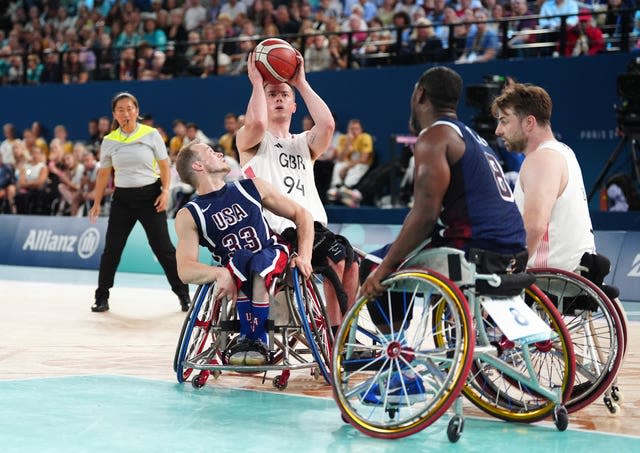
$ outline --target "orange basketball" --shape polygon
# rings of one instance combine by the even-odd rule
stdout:
[[[294,76],[298,68],[297,54],[294,48],[287,42],[283,40],[275,38],[269,38],[260,42],[254,49],[255,55],[256,66],[267,83],[274,84],[286,82]]]

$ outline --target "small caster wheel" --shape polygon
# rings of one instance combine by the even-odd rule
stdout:
[[[315,367],[311,368],[311,376],[312,376],[314,380],[318,381],[321,377],[321,375],[320,371],[318,367]]]
[[[287,388],[287,384],[288,384],[286,380],[282,379],[281,375],[279,375],[273,378],[273,386],[277,389],[282,391],[283,390]]]
[[[217,379],[221,376],[222,372],[219,370],[214,370],[211,372],[211,376],[215,379]]]
[[[191,382],[193,387],[196,389],[198,389],[202,388],[205,384],[206,380],[202,378],[203,377],[199,374],[195,376],[194,376]]]
[[[604,403],[608,410],[610,415],[616,416],[620,414],[620,405],[613,400],[613,394],[611,398],[607,397],[604,398]]]
[[[559,431],[564,431],[568,428],[569,420],[567,409],[563,406],[557,406],[554,410],[553,415],[554,423]]]
[[[611,389],[611,399],[616,402],[620,404],[624,401],[624,400],[623,396],[618,387],[619,386],[613,386]]]
[[[389,417],[391,420],[395,419],[396,413],[397,415],[398,410],[394,408],[389,408],[391,409],[387,409],[387,414],[388,412]]]
[[[464,428],[464,419],[458,415],[454,415],[451,419],[448,425],[447,430],[447,437],[451,443],[456,443],[460,438]]]

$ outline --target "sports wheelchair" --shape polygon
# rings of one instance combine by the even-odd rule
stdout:
[[[591,255],[588,263],[583,259],[581,265],[578,269],[583,275],[554,268],[536,268],[529,271],[536,275],[536,284],[549,298],[559,310],[571,334],[576,358],[576,373],[574,387],[566,406],[570,413],[587,406],[604,394],[604,403],[611,415],[619,415],[622,395],[616,381],[617,374],[622,364],[626,350],[627,338],[627,321],[625,312],[617,298],[619,293],[617,288],[602,284],[602,280],[609,271],[609,260],[600,255]],[[604,268],[604,272],[596,272],[595,268]]]
[[[551,415],[558,429],[564,431],[568,425],[568,413],[563,404],[571,396],[575,375],[575,359],[570,335],[559,312],[542,291],[532,284],[535,278],[527,273],[505,274],[478,273],[475,264],[468,262],[460,249],[439,248],[422,251],[406,261],[384,281],[386,292],[374,298],[361,297],[347,313],[335,340],[332,367],[334,397],[345,421],[367,435],[383,438],[399,438],[415,433],[431,425],[455,403],[455,414],[450,420],[447,430],[449,440],[456,443],[464,428],[461,393],[482,410],[501,419],[518,422],[535,422]]]
[[[237,340],[240,326],[235,305],[226,299],[217,301],[212,298],[214,283],[199,285],[193,299],[192,304],[183,324],[173,363],[178,382],[185,382],[191,377],[191,384],[196,388],[202,388],[210,376],[218,378],[223,371],[250,372],[264,372],[275,371],[280,372],[271,380],[274,387],[281,390],[286,388],[292,370],[309,368],[313,377],[319,380],[321,376],[329,383],[332,346],[333,339],[325,306],[313,277],[306,280],[298,274],[298,269],[288,269],[282,276],[274,280],[269,290],[270,312],[267,326],[269,349],[269,359],[267,365],[255,366],[234,366],[229,364],[226,352]],[[192,377],[194,370],[200,371]]]

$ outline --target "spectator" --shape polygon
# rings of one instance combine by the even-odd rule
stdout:
[[[61,197],[57,212],[57,215],[62,215],[68,212],[72,216],[76,216],[80,205],[82,201],[82,180],[84,173],[84,165],[77,160],[75,154],[65,154],[63,158],[64,169],[60,170],[55,166],[50,168],[50,171],[55,172],[59,178],[58,191]]]
[[[466,45],[467,33],[467,29],[462,25],[455,25],[461,23],[460,18],[458,18],[453,7],[447,4],[444,9],[444,19],[441,25],[435,28],[436,34],[442,42],[444,50],[447,50],[447,59],[454,60],[460,55],[461,55]],[[453,31],[453,36],[449,36],[452,29]]]
[[[238,43],[238,52],[230,56],[230,60],[231,62],[226,73],[232,75],[247,74],[247,61],[249,54],[255,47],[257,43],[248,35],[242,34],[239,37],[240,41]]]
[[[48,170],[45,161],[45,157],[41,150],[36,147],[33,151],[30,159],[19,159],[16,164],[18,175],[17,193],[15,199],[16,208],[18,214],[36,214],[47,215],[50,211],[50,200],[45,190],[47,182]]]
[[[567,27],[575,26],[578,22],[578,11],[579,13],[578,3],[574,0],[546,0],[542,5],[540,11],[540,16],[555,16],[559,15],[576,14],[566,18],[566,23]],[[539,26],[542,28],[557,31],[560,29],[561,21],[561,17],[550,17],[546,18],[542,17],[539,20]]]
[[[348,51],[343,45],[339,36],[335,35],[330,35],[328,47],[331,57],[330,69],[334,70],[347,69],[349,66],[349,56]]]
[[[49,151],[47,142],[44,136],[44,128],[40,121],[33,121],[31,127],[31,131],[33,134],[35,142],[35,145],[39,147],[47,157]]]
[[[56,125],[54,128],[54,139],[56,139],[60,142],[60,146],[61,146],[64,154],[71,153],[73,150],[73,146],[72,142],[68,140],[68,134],[65,125]]]
[[[159,78],[164,79],[171,79],[183,75],[183,69],[186,65],[186,61],[180,52],[176,52],[176,46],[171,40],[167,44],[165,54],[165,59],[160,71]]]
[[[373,140],[372,136],[364,131],[360,120],[356,119],[349,120],[347,128],[347,133],[340,138],[337,150],[337,159],[333,169],[331,187],[327,193],[327,198],[331,201],[336,201],[339,197],[339,189],[343,186],[350,188],[354,187],[366,173],[373,162],[374,158]]]
[[[23,62],[21,56],[17,55],[12,55],[9,59],[9,67],[7,73],[6,79],[6,83],[10,85],[18,85],[22,84],[25,74]]]
[[[163,52],[159,50],[155,50],[150,44],[143,40],[138,49],[139,56],[137,65],[138,67],[138,80],[154,80],[158,78],[165,61],[165,56]]]
[[[512,21],[508,23],[508,32],[509,40],[508,45],[513,56],[526,56],[530,54],[526,49],[520,49],[518,46],[534,43],[536,40],[535,34],[529,32],[534,31],[538,25],[537,19],[533,18],[526,18],[526,16],[532,16],[533,12],[529,8],[526,0],[511,0],[510,4],[511,6],[512,16],[523,17],[522,19]]]
[[[9,65],[10,67],[9,61],[9,57],[11,52],[8,47],[3,47],[1,31],[0,29],[0,86],[6,84],[8,75]]]
[[[185,3],[184,19],[183,23],[186,30],[188,32],[195,30],[202,26],[206,22],[207,18],[207,10],[200,4],[200,0],[187,0]],[[174,39],[171,36],[170,39]]]
[[[98,118],[92,118],[88,121],[87,126],[88,137],[86,143],[87,149],[95,155],[96,150],[98,149],[101,141],[100,139],[98,127]]]
[[[162,29],[158,29],[156,23],[155,19],[146,19],[144,22],[144,31],[142,36],[142,40],[148,43],[153,49],[161,51],[165,51],[165,46],[167,42],[167,37],[165,33]]]
[[[107,33],[101,33],[95,46],[94,51],[96,54],[96,71],[94,75],[94,79],[99,80],[115,80],[115,72],[116,62],[115,53],[111,46],[111,36]]]
[[[95,198],[95,188],[97,173],[99,169],[99,165],[94,154],[89,152],[83,155],[82,161],[84,168],[84,172],[81,181],[81,203],[89,203],[87,206],[91,205]],[[108,186],[105,190],[105,198],[111,195],[114,189]],[[78,211],[78,215],[83,215],[83,210],[79,209]]]
[[[35,136],[30,128],[25,128],[23,132],[22,142],[28,154],[32,154],[33,150],[37,148],[41,149],[46,158],[46,152],[37,146]]]
[[[306,72],[311,72],[322,71],[330,69],[332,61],[332,56],[329,47],[329,42],[324,34],[317,33],[312,38],[311,45],[306,48],[305,51],[304,58],[306,66]]]
[[[202,143],[209,143],[210,141],[209,139],[198,126],[196,123],[191,122],[186,124],[186,131],[185,136],[183,140],[183,147],[196,140],[200,141]]]
[[[62,80],[63,84],[79,84],[86,83],[89,79],[89,74],[84,65],[80,60],[79,54],[76,50],[66,53],[66,61],[63,67]]]
[[[26,83],[29,85],[39,85],[41,82],[42,74],[44,70],[44,66],[41,64],[39,56],[35,54],[30,54],[27,59]]]
[[[475,30],[472,30],[468,37],[465,49],[462,55],[457,61],[457,63],[463,63],[486,62],[496,58],[499,48],[499,43],[497,35],[495,31],[488,27],[488,12],[484,9],[478,9],[475,14],[475,19],[479,21]]]
[[[176,51],[179,55],[183,54],[187,47],[188,33],[183,24],[184,15],[182,8],[177,8],[170,11],[170,25],[164,30],[168,41],[172,41],[176,47]]]
[[[570,28],[567,33],[567,39],[564,51],[564,56],[595,55],[605,50],[605,44],[602,31],[597,27],[591,15],[587,13],[581,13],[578,24]]]
[[[62,82],[62,68],[60,65],[59,54],[48,49],[44,51],[45,59],[44,67],[42,71],[42,76],[39,80],[43,83],[58,83]]]
[[[234,22],[239,14],[247,15],[247,5],[243,1],[233,0],[228,0],[220,7],[220,14],[227,14],[233,22]]]
[[[418,63],[437,62],[443,61],[445,56],[442,42],[435,32],[435,30],[430,20],[426,18],[421,18],[416,23],[413,30],[409,44],[404,53],[402,60],[404,62],[416,64]]]
[[[16,190],[16,185],[15,170],[12,165],[4,163],[2,153],[0,153],[0,213],[9,212],[16,215],[17,211],[15,202]]]
[[[174,136],[170,139],[169,144],[169,155],[176,155],[185,143],[184,142],[186,135],[186,122],[181,119],[175,119],[173,122],[173,128]]]
[[[118,63],[116,65],[115,70],[118,80],[123,81],[132,81],[137,79],[138,73],[138,62],[135,56],[135,50],[133,47],[129,47],[122,50],[120,56]]]
[[[225,115],[224,120],[224,125],[225,133],[221,135],[218,141],[219,146],[221,147],[225,156],[231,156],[237,161],[239,161],[239,157],[237,149],[235,146],[235,135],[238,129],[239,129],[238,118],[236,114],[230,112]]]
[[[279,31],[279,34],[294,34],[298,32],[300,28],[300,22],[291,17],[288,9],[286,5],[282,4],[283,5],[278,6],[275,12],[275,23]]]
[[[438,24],[444,21],[444,9],[447,4],[447,0],[433,0],[433,9],[427,15],[427,19],[429,19],[432,24]]]
[[[137,31],[133,22],[127,22],[124,24],[124,28],[117,38],[115,45],[116,49],[124,49],[130,47],[134,48],[138,46],[142,40],[141,36]]]
[[[484,7],[479,0],[459,0],[458,4],[458,8],[456,10],[456,15],[464,20],[466,14],[468,10],[474,12],[478,9]]]
[[[387,26],[391,26],[393,21],[393,16],[395,12],[395,7],[397,0],[382,0],[382,4],[378,8],[377,12],[377,16],[381,21],[385,27]],[[443,2],[446,0],[438,0]]]
[[[3,125],[3,133],[5,138],[0,144],[0,155],[2,155],[4,165],[5,164],[15,166],[15,157],[13,151],[13,147],[14,143],[18,140],[17,131],[16,127],[12,123],[7,123]]]

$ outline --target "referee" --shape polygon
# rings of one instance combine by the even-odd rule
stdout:
[[[168,233],[166,210],[169,196],[170,168],[166,147],[158,131],[154,128],[139,123],[139,103],[131,93],[121,92],[112,99],[113,129],[102,141],[100,151],[100,167],[97,174],[94,203],[89,213],[90,220],[94,223],[99,215],[105,190],[113,170],[115,185],[108,222],[105,247],[101,256],[98,286],[95,292],[95,302],[91,307],[92,312],[103,312],[108,310],[109,289],[113,286],[115,273],[128,237],[137,220],[141,222],[153,251],[164,270],[173,292],[178,296],[182,311],[189,310],[189,287],[180,281],[177,272],[175,250]]]

